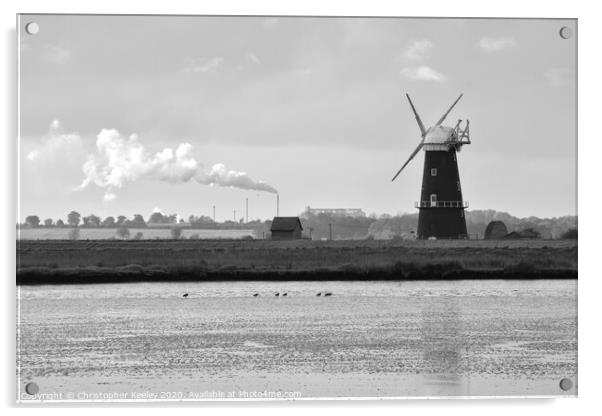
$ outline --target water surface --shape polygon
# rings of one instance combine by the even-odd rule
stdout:
[[[565,376],[577,381],[577,337],[576,280],[490,281],[434,282],[257,282],[149,283],[20,287],[18,361],[21,387],[33,380],[40,386],[40,393],[63,393],[62,399],[210,398],[301,397],[344,397],[507,395],[575,395],[576,387],[564,393],[557,384]],[[331,297],[315,295],[331,291]],[[138,392],[152,395],[137,397]]]

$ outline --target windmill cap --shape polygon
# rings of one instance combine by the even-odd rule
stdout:
[[[434,126],[429,129],[426,134],[424,144],[444,144],[450,140],[454,133],[454,128],[446,126]]]

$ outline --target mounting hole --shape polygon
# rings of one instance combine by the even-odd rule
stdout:
[[[573,31],[570,27],[566,26],[565,26],[561,28],[559,32],[561,38],[566,39],[568,39],[572,37]]]
[[[560,382],[560,387],[563,391],[567,391],[571,389],[573,385],[572,380],[568,378],[563,378]]]
[[[36,35],[39,31],[39,25],[35,22],[29,22],[31,23],[27,23],[27,24],[25,27],[26,32],[31,35]]]
[[[34,395],[38,393],[39,391],[39,387],[35,382],[31,382],[26,384],[25,389],[26,393],[30,395]]]

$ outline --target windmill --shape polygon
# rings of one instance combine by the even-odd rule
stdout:
[[[448,115],[464,94],[461,94],[441,117],[435,125],[426,129],[408,94],[406,95],[417,122],[421,133],[421,140],[417,147],[392,179],[394,181],[402,171],[422,148],[425,152],[425,156],[421,196],[420,201],[415,203],[415,207],[419,208],[418,233],[418,239],[437,238],[467,238],[467,232],[464,209],[468,207],[468,202],[462,200],[462,195],[456,154],[460,151],[462,146],[471,143],[469,137],[469,121],[467,120],[464,129],[461,128],[462,119],[458,121],[454,127],[441,125]]]

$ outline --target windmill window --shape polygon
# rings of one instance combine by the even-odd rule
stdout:
[[[437,168],[431,168],[431,176],[437,176]]]

